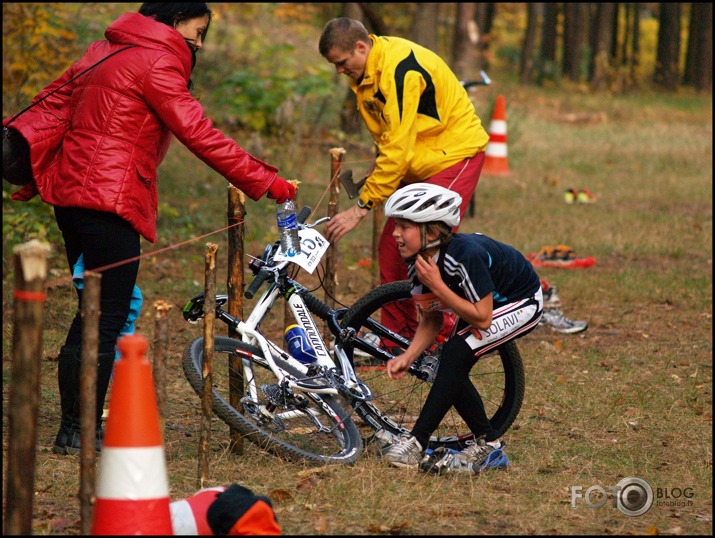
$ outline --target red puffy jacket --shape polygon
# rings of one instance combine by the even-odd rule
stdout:
[[[82,58],[38,95],[38,99],[113,52],[131,44],[136,46],[113,56],[25,113],[11,124],[26,137],[31,149],[31,159],[35,183],[28,184],[12,196],[16,200],[28,200],[39,193],[43,201],[54,206],[77,207],[113,212],[130,222],[136,231],[151,242],[156,242],[157,194],[157,168],[166,154],[172,134],[197,156],[251,198],[257,200],[264,195],[276,177],[277,169],[248,154],[235,142],[221,133],[205,115],[202,107],[187,88],[191,70],[191,52],[181,34],[169,26],[137,13],[126,13],[109,26],[105,33],[106,40],[94,42]]]

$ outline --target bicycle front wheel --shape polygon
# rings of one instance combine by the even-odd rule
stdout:
[[[424,404],[439,363],[441,347],[434,347],[426,352],[420,368],[428,379],[424,381],[416,376],[409,374],[398,380],[390,380],[384,370],[385,363],[376,358],[370,358],[370,366],[360,366],[366,360],[356,355],[354,349],[347,349],[346,353],[353,363],[360,379],[370,387],[375,397],[369,402],[357,402],[356,413],[374,429],[383,428],[395,434],[410,432]],[[512,425],[522,405],[525,389],[525,378],[522,360],[516,343],[511,341],[499,347],[496,351],[481,357],[470,371],[470,379],[479,392],[493,427],[501,436]],[[343,328],[353,328],[360,339],[371,332],[367,339],[375,342],[379,340],[383,349],[392,348],[394,353],[396,342],[389,341],[380,322],[381,309],[386,305],[412,302],[409,281],[400,281],[379,286],[357,301],[346,313],[341,323]],[[461,450],[474,436],[455,409],[451,408],[431,438],[429,448],[441,446]],[[405,349],[412,336],[405,336],[406,340],[397,347]]]
[[[260,349],[238,340],[216,336],[214,340],[214,349],[212,375],[212,407],[215,414],[224,422],[238,431],[252,442],[277,455],[291,459],[321,464],[336,463],[350,464],[355,462],[362,450],[363,445],[359,430],[333,395],[293,392],[280,387]],[[182,363],[187,380],[198,395],[202,396],[203,378],[204,337],[198,337],[184,351]],[[297,377],[303,377],[299,371],[282,359],[273,358],[284,372]]]

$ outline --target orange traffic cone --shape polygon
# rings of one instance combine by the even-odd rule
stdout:
[[[172,535],[167,469],[151,366],[145,355],[149,342],[142,336],[134,334],[122,337],[118,343],[121,357],[115,364],[109,410],[101,456],[92,534],[97,535]]]
[[[503,95],[498,95],[489,129],[490,138],[485,153],[485,161],[482,172],[486,174],[497,175],[506,175],[510,173],[507,156],[507,139],[506,110],[505,99]]]

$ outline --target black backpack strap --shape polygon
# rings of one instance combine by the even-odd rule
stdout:
[[[5,126],[9,126],[13,121],[33,107],[37,105],[50,96],[75,80],[111,57],[123,51],[124,51],[137,45],[131,45],[115,51],[91,66],[85,69],[60,86],[37,101],[33,103],[12,117]]]

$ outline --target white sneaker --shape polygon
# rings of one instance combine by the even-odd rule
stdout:
[[[427,473],[440,475],[457,473],[480,474],[484,469],[497,468],[505,468],[509,466],[509,460],[502,448],[502,444],[498,441],[486,443],[479,439],[476,443],[457,453],[444,447],[439,447],[423,459],[420,465],[420,471]]]
[[[564,315],[556,308],[544,309],[539,325],[544,324],[551,326],[552,330],[568,334],[573,334],[581,332],[588,328],[588,323],[584,321],[574,321],[564,317]]]
[[[500,441],[488,442],[490,443],[485,442],[483,438],[481,438],[467,443],[468,446],[456,455],[460,459],[477,464],[480,464],[484,462],[489,454],[496,449],[501,448],[501,444]]]
[[[375,445],[378,456],[383,456],[389,449],[389,448],[399,440],[398,436],[383,428],[376,430],[371,439],[372,443]]]
[[[407,434],[402,434],[392,446],[390,446],[384,454],[385,459],[397,467],[417,468],[422,458],[423,448],[414,436]]]

